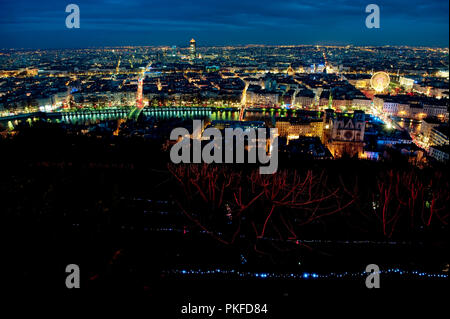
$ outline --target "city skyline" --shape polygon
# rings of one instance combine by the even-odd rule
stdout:
[[[209,3],[205,1],[146,4],[139,0],[78,1],[74,3],[55,5],[49,1],[2,0],[0,7],[0,164],[4,168],[1,181],[3,233],[8,240],[1,251],[6,267],[6,286],[28,295],[30,291],[71,296],[78,294],[90,296],[142,296],[165,312],[163,318],[181,318],[186,315],[239,314],[223,303],[232,298],[252,317],[287,318],[286,310],[298,314],[311,305],[305,297],[327,304],[342,295],[344,305],[358,304],[346,291],[366,296],[362,291],[408,291],[421,299],[448,286],[449,159],[449,63],[447,3],[421,0],[376,3],[381,7],[380,29],[367,18],[366,2],[341,0],[321,2],[286,0],[276,2]],[[432,314],[438,303],[419,302]]]
[[[357,305],[389,312],[394,304],[402,311],[424,307],[431,316],[438,313],[449,277],[450,170],[448,0],[278,0],[216,1],[146,0],[0,0],[0,164],[3,169],[0,185],[2,233],[7,240],[2,246],[5,279],[2,285],[17,301],[37,296],[83,297],[96,302],[99,298],[144,297],[150,317],[165,318],[240,318],[298,318],[307,309],[321,316],[326,309],[347,314]],[[408,304],[398,301],[405,296]]]
[[[274,3],[271,1],[238,3],[234,1],[211,5],[202,0],[188,5],[180,1],[158,3],[135,0],[131,1],[107,0],[94,2],[82,1],[75,2],[80,7],[81,25],[80,29],[67,29],[64,22],[69,13],[65,13],[65,7],[70,3],[60,2],[56,5],[51,1],[42,1],[37,3],[27,0],[11,1],[7,0],[0,3],[0,35],[2,39],[1,48],[34,48],[38,49],[59,48],[73,48],[115,46],[154,46],[185,45],[186,39],[195,38],[198,42],[198,47],[254,44],[273,45],[347,45],[366,46],[399,45],[435,47],[448,47],[448,2],[439,0],[425,2],[421,0],[388,2],[379,0],[381,29],[368,29],[365,25],[365,20],[368,14],[364,10],[370,2],[360,1],[322,1],[318,3],[310,1],[293,1],[285,0]]]

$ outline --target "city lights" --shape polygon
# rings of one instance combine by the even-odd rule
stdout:
[[[424,307],[433,319],[441,302],[436,298],[448,295],[450,191],[448,2],[439,0],[410,0],[406,3],[384,2],[370,4],[360,1],[248,0],[241,2],[187,1],[85,1],[57,6],[51,0],[0,1],[0,40],[0,141],[1,183],[2,256],[6,291],[19,291],[17,300],[27,305],[26,296],[56,295],[71,301],[75,295],[101,298],[143,297],[148,304],[146,318],[307,318],[306,309],[321,317],[324,310],[346,317],[358,304],[366,309],[353,312],[361,316],[379,309],[386,315],[393,312],[387,306],[398,305],[402,310]]]

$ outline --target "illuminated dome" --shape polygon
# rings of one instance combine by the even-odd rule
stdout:
[[[389,85],[390,81],[390,79],[389,75],[385,72],[380,71],[382,72],[376,72],[372,77],[370,81],[371,86],[375,91],[380,92],[384,91]]]

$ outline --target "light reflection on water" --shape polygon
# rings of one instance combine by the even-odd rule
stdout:
[[[206,117],[213,121],[218,120],[239,121],[239,110],[210,110],[206,109],[184,110],[160,110],[144,109],[143,112],[145,116],[152,117],[159,119],[182,118],[197,118]],[[123,119],[127,117],[128,112],[124,110],[116,112],[108,112],[100,114],[93,114],[81,112],[69,113],[63,116],[63,121],[73,123],[95,123],[96,121],[113,120]],[[288,112],[285,110],[246,110],[244,120],[253,121],[271,119],[273,120],[277,117],[296,117],[301,114],[304,116],[320,116],[320,114],[316,112],[308,112],[304,113],[298,112]]]
[[[416,134],[420,133],[422,124],[421,125],[421,121],[406,119],[400,118],[396,118],[395,120],[399,125],[401,127],[415,134]]]

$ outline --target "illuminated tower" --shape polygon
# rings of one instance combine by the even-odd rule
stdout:
[[[193,39],[192,38],[190,42],[190,46],[189,50],[191,59],[194,59],[196,56],[196,41]]]
[[[138,110],[142,110],[144,106],[143,99],[143,84],[145,77],[145,69],[143,69],[139,75],[138,78],[138,84],[136,98],[136,107]]]
[[[171,53],[172,57],[176,57],[177,55],[177,48],[174,44],[174,46],[172,46]]]
[[[328,109],[332,109],[333,102],[332,97],[332,91],[330,88],[329,98]]]
[[[138,79],[138,87],[136,97],[136,105],[137,109],[143,109],[144,106],[143,101],[143,82],[144,78],[143,77]]]
[[[290,76],[294,76],[295,74],[295,72],[293,68],[292,69],[292,65],[291,64],[287,70],[287,74]]]

